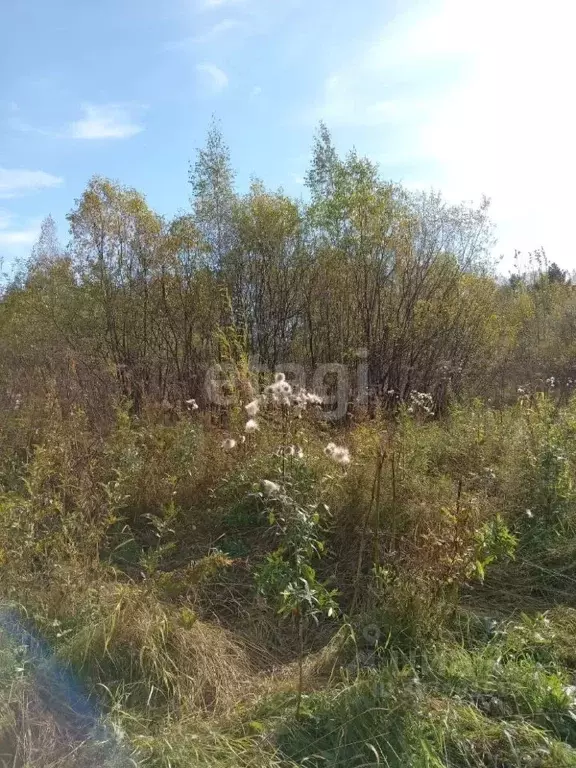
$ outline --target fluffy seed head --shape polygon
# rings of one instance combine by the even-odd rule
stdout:
[[[259,426],[255,419],[251,418],[246,422],[245,427],[245,432],[249,434],[255,432],[259,430]]]
[[[258,399],[254,399],[244,407],[249,417],[252,418],[258,414],[260,405]]]
[[[332,455],[333,460],[339,464],[344,466],[350,464],[351,460],[350,455],[348,449],[342,447],[338,447]]]
[[[264,479],[261,483],[265,495],[270,496],[276,494],[280,491],[280,486],[276,483],[270,480]]]
[[[324,453],[335,462],[343,466],[350,464],[351,458],[348,449],[337,445],[331,442],[324,448]]]

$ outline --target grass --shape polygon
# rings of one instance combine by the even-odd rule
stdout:
[[[224,433],[192,416],[170,426],[148,417],[135,421],[119,408],[115,423],[98,434],[79,411],[64,415],[50,402],[42,419],[37,405],[5,429],[0,466],[0,597],[7,607],[0,635],[0,748],[6,765],[34,768],[81,766],[247,766],[266,767],[377,766],[427,768],[551,768],[576,765],[576,614],[572,578],[576,531],[576,499],[574,492],[576,402],[555,409],[544,397],[498,411],[476,402],[457,407],[440,421],[400,412],[395,420],[367,421],[336,431],[306,418],[287,425],[273,418],[232,453],[219,449]],[[307,586],[282,617],[264,594],[271,591],[280,599],[294,556]],[[298,623],[302,600],[326,593],[334,590],[339,612],[333,619],[319,611]],[[352,463],[345,469],[322,452],[330,439],[351,449]],[[33,434],[28,419],[38,419],[43,429],[30,443],[10,448],[7,435]],[[304,446],[304,459],[282,458],[278,450],[290,429],[289,442]],[[282,495],[272,499],[261,490],[263,477],[281,485]],[[295,716],[302,648],[302,696],[299,717]],[[230,432],[236,435],[244,422],[240,413],[232,418]]]
[[[540,639],[527,620],[510,631],[500,630],[496,639],[472,651],[447,640],[435,647],[416,665],[401,654],[382,651],[375,668],[357,678],[308,697],[305,721],[286,725],[280,730],[279,745],[283,753],[298,764],[320,766],[376,765],[397,766],[441,766],[445,768],[520,766],[576,766],[576,717],[574,693],[568,685],[572,673],[552,659],[554,647],[548,648],[547,665],[537,660],[541,654]],[[516,644],[516,637],[532,632],[533,645]]]

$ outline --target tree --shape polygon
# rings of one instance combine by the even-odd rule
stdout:
[[[547,277],[549,282],[552,283],[565,284],[567,281],[567,272],[559,267],[556,262],[552,262],[548,267],[547,272]]]
[[[94,304],[97,336],[103,345],[103,352],[114,364],[123,393],[131,399],[136,410],[141,407],[143,396],[152,380],[154,360],[152,355],[154,311],[157,295],[155,287],[162,255],[162,221],[147,205],[143,196],[136,191],[99,177],[94,177],[68,217],[72,239],[72,250],[79,276]]]
[[[205,370],[213,363],[214,347],[214,333],[219,321],[221,298],[217,278],[206,262],[206,247],[191,214],[177,217],[167,225],[164,236],[164,258],[161,271],[160,284],[161,297],[156,320],[158,332],[158,353],[166,362],[167,389],[177,392],[179,396],[201,398]]]
[[[58,238],[56,223],[50,214],[42,222],[39,238],[35,245],[33,246],[30,259],[31,263],[37,268],[42,268],[54,263],[59,258],[63,256],[63,250]]]
[[[189,179],[193,192],[192,202],[196,225],[209,247],[215,268],[221,268],[225,258],[231,247],[233,238],[231,224],[232,208],[235,197],[234,186],[235,175],[231,165],[229,149],[224,140],[218,123],[213,120],[208,132],[205,148],[198,150],[195,165],[190,164]]]
[[[305,256],[303,250],[303,221],[298,205],[280,191],[275,194],[268,192],[260,182],[254,182],[248,195],[236,204],[234,214],[236,245],[228,261],[229,286],[236,307],[240,309],[242,321],[246,324],[253,349],[263,363],[273,368],[280,362],[289,360],[300,324],[301,299],[305,268]]]
[[[314,202],[323,199],[328,198],[334,194],[336,181],[336,176],[339,165],[339,159],[333,144],[331,135],[325,123],[320,122],[314,141],[311,166],[306,175],[306,182]]]

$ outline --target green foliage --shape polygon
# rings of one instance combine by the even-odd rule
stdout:
[[[576,765],[575,695],[576,431],[576,294],[565,274],[540,251],[505,284],[494,277],[488,256],[492,235],[486,200],[476,209],[446,203],[439,194],[416,194],[382,178],[379,166],[354,151],[340,157],[322,124],[313,148],[306,203],[254,181],[245,195],[236,194],[229,151],[216,123],[190,171],[192,210],[168,221],[153,211],[139,191],[93,176],[69,215],[71,243],[60,247],[52,219],[46,220],[30,258],[0,296],[0,599],[18,608],[27,626],[41,635],[63,672],[82,680],[125,746],[82,743],[66,711],[54,708],[27,646],[7,646],[0,624],[0,745],[14,765],[276,766],[375,765],[451,768],[553,768]],[[314,379],[330,395],[336,384],[322,364],[348,366],[347,407],[336,420],[314,401],[284,396],[258,400],[257,425],[246,425],[246,408],[275,370]],[[344,461],[334,460],[331,441],[346,447]]]
[[[450,768],[477,768],[524,765],[540,768],[576,765],[576,751],[541,727],[522,720],[516,721],[497,714],[495,708],[488,713],[480,706],[443,695],[436,685],[421,681],[414,669],[407,666],[401,669],[386,667],[365,677],[353,684],[327,694],[320,694],[307,701],[307,715],[301,723],[291,725],[281,731],[279,741],[281,751],[299,765],[314,765],[347,766],[352,764],[402,766]],[[550,695],[537,703],[554,717],[561,712],[570,712],[565,702]],[[529,679],[513,680],[515,694],[524,689],[528,695]]]
[[[329,617],[335,616],[337,608],[334,600],[337,590],[330,591],[318,581],[316,571],[311,564],[323,555],[326,543],[320,538],[321,511],[328,513],[327,506],[319,502],[302,504],[281,487],[278,491],[260,495],[269,524],[275,529],[275,536],[281,543],[268,557],[256,574],[256,580],[259,591],[276,605],[280,614],[306,620],[310,618],[317,620],[318,614],[325,614]],[[284,487],[294,485],[284,473]]]
[[[486,567],[497,560],[508,559],[513,558],[517,545],[517,540],[510,532],[499,514],[496,518],[485,524],[476,532],[476,561],[474,565],[476,575],[482,580],[484,579]]]

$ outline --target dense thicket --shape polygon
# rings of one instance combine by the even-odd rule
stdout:
[[[576,374],[571,362],[576,314],[576,297],[563,272],[536,253],[535,268],[506,282],[497,279],[488,255],[493,244],[487,201],[478,208],[448,205],[437,193],[415,194],[384,180],[375,164],[353,152],[339,158],[326,127],[319,128],[307,177],[308,199],[306,203],[254,181],[246,195],[236,193],[229,152],[215,125],[190,170],[192,210],[168,221],[151,210],[142,194],[105,178],[93,177],[69,214],[70,240],[66,248],[59,246],[53,221],[48,217],[29,261],[4,292],[0,306],[0,390],[13,401],[52,382],[61,398],[102,410],[117,393],[127,396],[138,413],[145,399],[174,404],[190,396],[206,403],[205,378],[208,367],[226,357],[220,331],[231,326],[253,366],[271,369],[295,362],[311,372],[322,364],[344,364],[350,372],[353,398],[367,384],[370,394],[405,399],[412,390],[432,392],[440,409],[453,396],[466,392],[501,399],[521,385],[541,386],[553,375],[562,386]],[[367,378],[356,375],[357,365],[367,365]]]

